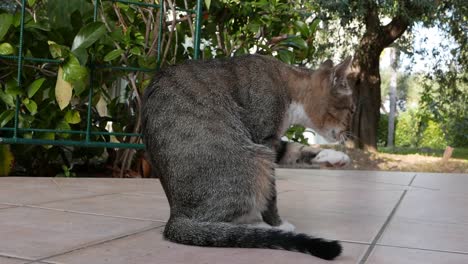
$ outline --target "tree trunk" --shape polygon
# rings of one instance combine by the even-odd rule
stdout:
[[[351,146],[370,151],[377,151],[377,130],[380,114],[381,97],[380,90],[381,79],[379,69],[379,61],[381,52],[403,34],[410,24],[407,18],[401,15],[397,15],[389,24],[382,26],[379,19],[376,4],[372,1],[368,1],[366,6],[367,12],[364,21],[366,28],[365,32],[357,48],[353,62],[353,66],[356,73],[354,87],[354,93],[356,105],[356,111],[353,118],[352,131],[354,138]]]
[[[354,146],[363,149],[371,151],[376,151],[377,135],[377,127],[379,122],[381,101],[380,90],[380,86],[381,82],[379,68],[379,59],[382,49],[375,45],[377,41],[374,34],[366,34],[362,39],[354,57],[353,65],[357,71],[354,89],[354,93],[356,105],[356,110],[353,119],[352,131],[354,138]]]
[[[397,71],[398,65],[399,51],[395,48],[391,48],[390,55],[390,64],[391,72],[389,88],[389,94],[390,108],[388,122],[388,128],[387,147],[394,147],[394,138],[395,126],[396,104],[397,98],[396,94],[398,73]]]

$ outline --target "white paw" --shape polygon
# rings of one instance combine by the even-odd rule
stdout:
[[[282,230],[288,232],[293,232],[295,230],[295,226],[287,221],[285,221],[283,220],[281,225],[276,227],[274,227],[274,228]]]
[[[319,163],[326,163],[335,167],[342,167],[349,164],[351,161],[348,155],[342,152],[329,149],[324,149],[319,152],[317,156],[312,160]]]

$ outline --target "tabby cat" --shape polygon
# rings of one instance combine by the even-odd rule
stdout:
[[[351,57],[334,67],[331,61],[324,62],[316,71],[287,65],[273,58],[259,55],[248,55],[239,57],[206,61],[192,61],[163,69],[157,73],[145,91],[142,118],[144,141],[151,163],[159,176],[169,201],[171,212],[163,233],[166,239],[183,244],[213,247],[271,248],[298,251],[330,260],[338,256],[342,250],[340,243],[293,232],[294,226],[282,220],[278,214],[274,172],[275,164],[325,163],[336,166],[342,166],[349,163],[349,157],[344,153],[332,150],[322,150],[280,140],[290,124],[300,124],[311,128],[329,140],[338,141],[347,133],[354,110],[352,91],[348,83],[351,61]]]

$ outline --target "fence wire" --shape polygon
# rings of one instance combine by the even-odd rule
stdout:
[[[66,130],[35,128],[19,128],[19,118],[21,103],[20,96],[16,94],[13,127],[1,127],[0,131],[12,132],[12,136],[6,137],[0,136],[0,144],[23,144],[46,145],[92,147],[119,148],[144,149],[144,145],[140,143],[110,142],[96,141],[92,140],[92,136],[109,136],[132,137],[141,137],[142,134],[121,132],[113,132],[91,131],[92,125],[92,119],[91,115],[92,107],[92,99],[94,92],[94,78],[96,71],[105,69],[110,70],[145,72],[153,72],[158,70],[161,62],[161,46],[165,13],[164,5],[124,0],[94,0],[94,7],[93,18],[94,22],[98,21],[97,17],[100,2],[107,1],[117,2],[122,4],[148,7],[152,7],[156,9],[160,12],[157,59],[156,69],[126,66],[101,65],[95,64],[91,55],[91,60],[87,67],[90,73],[89,91],[86,118],[86,130]],[[20,21],[20,33],[18,47],[18,55],[14,56],[8,55],[0,55],[0,59],[14,60],[17,64],[17,86],[24,90],[22,79],[24,61],[43,63],[61,64],[64,61],[60,60],[46,58],[26,57],[23,55],[24,33],[25,24],[26,0],[21,0]],[[196,9],[187,9],[176,7],[177,11],[184,11],[190,14],[195,14],[194,46],[193,59],[198,59],[200,55],[201,23],[202,19],[202,0],[197,0]],[[20,135],[31,132],[62,134],[79,134],[85,136],[85,140],[69,140],[63,139],[59,140],[55,139],[54,140],[35,138],[25,138]]]

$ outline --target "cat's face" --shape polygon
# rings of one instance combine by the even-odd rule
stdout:
[[[350,86],[351,74],[352,74],[351,69],[352,58],[349,57],[341,63],[333,67],[330,61],[325,62],[321,67],[326,74],[324,76],[322,80],[323,94],[326,99],[327,97],[326,103],[321,104],[322,106],[320,125],[320,129],[319,133],[329,141],[334,142],[339,141],[344,142],[346,138],[350,136],[350,132],[352,117],[355,110],[355,106],[352,89]]]

